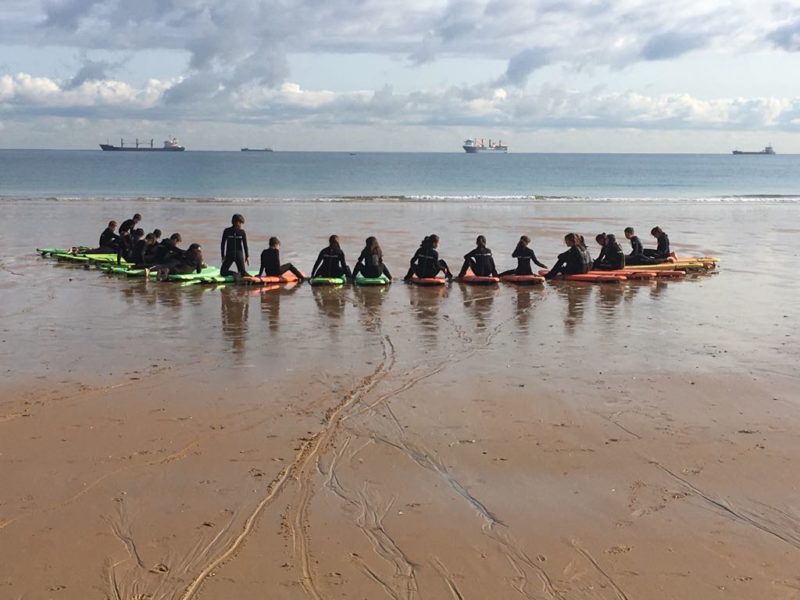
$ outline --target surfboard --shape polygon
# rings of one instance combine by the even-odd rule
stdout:
[[[521,275],[511,274],[511,275],[500,276],[500,280],[504,282],[520,285],[530,285],[543,283],[546,279],[539,275]]]
[[[600,283],[617,283],[627,281],[627,275],[609,274],[605,272],[593,272],[595,273],[575,274],[568,275],[560,274],[556,278],[565,281],[578,281]],[[548,270],[540,270],[538,274],[545,276],[548,272]]]
[[[382,286],[390,284],[391,280],[383,274],[378,277],[370,278],[372,277],[366,277],[360,273],[355,277],[355,283],[360,286]]]
[[[309,281],[312,286],[337,286],[344,285],[346,281],[345,277],[312,277]]]
[[[447,279],[438,277],[425,278],[421,278],[413,276],[406,281],[414,285],[423,286],[437,286],[447,284]]]
[[[243,277],[239,282],[245,285],[271,285],[295,282],[299,280],[292,272],[288,272],[281,276],[255,276]]]

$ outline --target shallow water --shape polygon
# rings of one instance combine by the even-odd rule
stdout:
[[[492,331],[500,351],[529,356],[531,368],[576,372],[721,371],[794,375],[798,356],[798,298],[796,236],[800,229],[796,206],[778,203],[757,204],[552,202],[525,205],[513,202],[337,203],[244,203],[235,210],[244,213],[254,264],[269,235],[281,237],[283,258],[307,272],[330,233],[339,233],[347,257],[355,258],[366,235],[378,235],[394,278],[402,278],[408,259],[425,233],[441,235],[440,255],[455,269],[477,233],[486,235],[500,269],[514,267],[510,254],[520,234],[531,235],[536,253],[547,264],[563,249],[562,234],[576,230],[590,239],[599,231],[617,232],[632,224],[643,234],[656,222],[666,230],[678,255],[715,255],[722,259],[720,273],[677,281],[603,285],[560,283],[528,288],[505,285],[494,288],[454,285],[440,289],[423,289],[396,283],[388,288],[270,288],[179,286],[119,278],[37,257],[34,247],[93,243],[107,219],[123,219],[141,208],[145,230],[180,231],[186,243],[202,242],[208,263],[218,264],[218,235],[230,219],[230,205],[150,201],[144,207],[129,201],[5,201],[3,205],[5,226],[0,236],[0,364],[9,381],[45,377],[74,381],[87,376],[102,378],[121,369],[145,369],[164,361],[189,364],[211,361],[233,368],[232,376],[256,379],[267,366],[311,372],[325,354],[336,355],[341,370],[367,362],[378,319],[395,343],[425,351],[446,351],[457,337]]]

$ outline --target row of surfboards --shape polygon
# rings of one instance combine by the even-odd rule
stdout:
[[[645,266],[627,266],[623,269],[614,271],[591,271],[585,274],[559,276],[561,280],[600,283],[618,283],[630,280],[646,280],[658,278],[683,278],[690,272],[705,272],[715,270],[720,261],[715,257],[696,257],[692,258],[679,258],[671,262]],[[93,254],[76,249],[38,248],[37,252],[42,256],[62,261],[95,266],[106,273],[129,277],[145,277],[144,269],[136,269],[123,260],[118,263],[116,254]],[[206,267],[199,273],[168,275],[167,280],[189,284],[203,283],[208,284],[237,283],[249,285],[263,285],[296,283],[297,279],[291,272],[280,277],[266,276],[250,276],[241,278],[231,275],[221,275],[218,267]],[[469,272],[457,281],[467,284],[480,285],[495,285],[504,282],[521,285],[541,284],[545,281],[546,269],[534,275],[508,275],[500,277],[486,276],[477,276]],[[382,286],[390,284],[391,280],[385,276],[370,278],[359,274],[353,281],[359,286]],[[414,277],[408,282],[416,285],[427,286],[445,285],[449,281],[443,277],[423,278]],[[316,277],[309,280],[312,285],[340,286],[346,283],[345,277],[326,278]],[[149,276],[154,279],[158,273],[151,269]]]

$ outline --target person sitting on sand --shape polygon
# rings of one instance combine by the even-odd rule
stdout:
[[[329,236],[329,245],[321,250],[312,269],[311,277],[330,278],[352,277],[351,271],[346,263],[345,255],[340,245],[337,234]]]
[[[661,262],[659,259],[649,257],[644,254],[644,248],[640,240],[636,235],[633,227],[626,227],[624,231],[625,237],[630,241],[632,250],[626,257],[626,265],[651,265]]]
[[[529,247],[530,241],[529,237],[522,235],[512,254],[512,258],[517,258],[518,262],[516,269],[512,269],[501,273],[500,276],[517,275],[533,275],[531,262],[542,268],[547,268],[547,266],[538,260],[533,250]]]
[[[139,227],[128,234],[120,237],[120,242],[117,254],[117,263],[119,264],[123,258],[126,262],[135,262],[134,255],[134,249],[139,241],[144,238],[144,230]]]
[[[584,244],[582,236],[575,233],[568,233],[564,238],[565,244],[570,248],[566,251],[558,255],[557,261],[547,274],[546,278],[551,279],[562,273],[566,275],[587,273],[591,269],[592,263],[591,257]]]
[[[192,243],[189,248],[178,257],[166,264],[161,264],[156,266],[158,273],[157,280],[162,281],[167,279],[169,275],[196,273],[201,273],[206,266],[200,244]],[[145,277],[148,278],[150,269],[145,268]]]
[[[109,253],[107,254],[117,253],[120,241],[120,236],[115,232],[117,225],[116,221],[112,220],[108,224],[107,228],[101,233],[97,250],[93,253]]]
[[[419,247],[410,261],[410,266],[409,270],[405,276],[403,281],[408,281],[415,275],[419,278],[435,278],[441,270],[448,280],[452,280],[453,276],[448,266],[444,260],[440,259],[438,253],[439,237],[435,234],[431,234],[423,239]]]
[[[670,244],[668,236],[660,227],[656,226],[651,231],[651,235],[657,239],[657,247],[655,250],[649,249],[644,249],[645,256],[651,257],[656,259],[665,260],[671,257]]]
[[[601,233],[596,236],[596,241],[602,248],[599,256],[595,260],[593,264],[593,269],[598,270],[619,270],[625,268],[625,256],[623,250],[617,242],[615,236],[612,234]]]
[[[270,237],[268,249],[263,250],[261,254],[261,263],[259,272],[259,276],[264,275],[274,277],[282,277],[285,273],[290,272],[294,274],[301,283],[304,279],[304,275],[290,263],[280,264],[280,240],[276,237]]]
[[[182,242],[182,236],[178,233],[174,233],[169,237],[156,246],[153,252],[153,264],[166,264],[181,256],[184,251],[177,246]]]
[[[131,262],[138,266],[151,266],[155,258],[156,242],[152,233],[148,233],[143,239],[137,241],[135,244],[131,254]]]
[[[231,221],[232,225],[224,230],[222,235],[220,247],[222,262],[220,269],[220,276],[226,276],[231,275],[230,267],[235,263],[240,277],[249,276],[245,265],[249,265],[249,252],[246,233],[243,227],[245,220],[241,214],[233,214]]]
[[[377,278],[384,274],[391,282],[392,276],[388,269],[383,262],[383,257],[382,250],[376,237],[371,236],[366,239],[364,247],[353,270],[353,279],[360,273],[367,278]]]
[[[464,262],[458,275],[459,279],[464,277],[469,269],[475,276],[486,277],[490,276],[497,277],[497,273],[491,250],[486,247],[486,240],[483,235],[479,235],[476,239],[476,247],[464,256]]]

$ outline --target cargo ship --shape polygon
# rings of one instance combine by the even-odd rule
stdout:
[[[757,151],[749,151],[733,150],[732,153],[734,155],[772,155],[776,154],[772,146],[766,146],[763,150]]]
[[[268,147],[262,148],[252,148],[244,147],[246,148],[241,148],[241,152],[273,152],[273,149]]]
[[[464,141],[462,148],[468,153],[507,153],[508,149],[507,145],[503,145],[501,140],[494,144],[490,138],[488,144],[484,144],[484,138],[476,139],[468,139]]]
[[[149,141],[149,145],[140,144],[139,140],[136,138],[134,145],[125,146],[124,139],[120,139],[120,145],[116,146],[109,144],[99,144],[102,151],[139,151],[141,152],[184,151],[185,147],[178,144],[177,138],[173,138],[164,141],[162,147],[155,147],[152,139]]]

